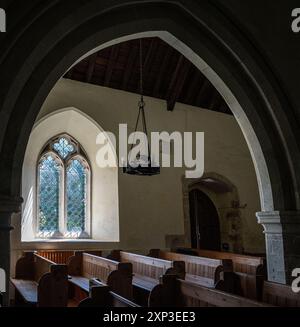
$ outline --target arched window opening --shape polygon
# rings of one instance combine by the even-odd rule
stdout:
[[[39,158],[37,170],[37,202],[38,206],[37,229],[37,237],[41,238],[90,238],[90,181],[91,175],[90,166],[84,151],[77,141],[68,135],[61,135],[49,141],[44,147]]]
[[[39,163],[38,170],[38,201],[39,205],[38,212],[38,221],[39,231],[46,233],[57,232],[59,229],[59,208],[60,204],[59,197],[59,193],[62,176],[61,166],[51,153],[46,153],[41,159]]]
[[[69,162],[66,173],[66,184],[67,216],[67,232],[71,234],[74,233],[82,233],[86,228],[87,207],[88,199],[88,195],[86,191],[88,187],[88,168],[79,158],[75,158]]]

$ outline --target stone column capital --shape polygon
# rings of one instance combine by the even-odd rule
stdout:
[[[291,282],[293,269],[300,266],[300,211],[270,211],[268,212],[260,212],[256,213],[257,218],[259,223],[263,226],[266,240],[268,275],[269,280],[277,283],[290,284]]]
[[[257,219],[259,224],[263,225],[265,233],[275,233],[296,234],[300,234],[300,211],[269,211],[265,212],[256,212]]]

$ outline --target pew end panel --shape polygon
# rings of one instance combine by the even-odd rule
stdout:
[[[166,274],[160,277],[160,283],[154,287],[151,291],[149,295],[148,302],[148,307],[174,307],[176,303],[175,304],[176,294],[176,281],[178,277],[177,274]]]
[[[15,278],[18,279],[29,280],[33,280],[34,278],[34,252],[23,252],[23,253],[22,257],[18,259],[16,264],[15,271]]]
[[[66,307],[68,300],[68,286],[67,265],[55,265],[51,265],[50,272],[43,275],[40,279],[38,285],[38,296],[37,301],[39,307]]]
[[[61,307],[66,306],[67,302],[68,289],[67,278],[67,265],[58,265],[51,261],[33,252],[26,252],[16,265],[16,278],[11,280],[12,285],[14,286],[16,295],[15,302],[16,305],[22,305],[44,307]]]
[[[89,297],[80,302],[78,306],[81,307],[139,307],[138,305],[127,299],[111,291],[109,287],[105,285],[96,279],[90,279],[90,286]]]
[[[110,288],[111,291],[127,299],[132,300],[133,298],[133,286],[132,288],[133,273],[132,264],[130,263],[118,263],[117,268],[117,270],[111,271],[108,276],[106,283]]]
[[[68,273],[69,275],[78,276],[82,275],[82,268],[83,256],[83,252],[79,251],[76,251],[73,256],[69,257],[67,261]]]
[[[80,302],[77,307],[103,307],[107,306],[108,299],[109,295],[109,287],[100,283],[96,285],[90,285],[90,288],[88,297]]]
[[[173,274],[177,275],[178,278],[185,279],[186,272],[185,269],[185,262],[183,261],[172,261],[172,265],[173,267],[168,269],[166,272],[166,274],[175,275]]]
[[[160,256],[161,250],[159,249],[150,249],[148,256],[156,258],[160,258]]]
[[[112,250],[110,254],[107,256],[107,260],[108,259],[120,262],[121,260],[121,250]]]

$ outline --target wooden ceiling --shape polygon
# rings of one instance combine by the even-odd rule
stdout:
[[[143,38],[142,42],[143,56],[143,73],[144,95],[166,100],[166,106],[167,110],[173,110],[176,102],[180,102],[186,104],[228,114],[232,114],[229,108],[219,93],[203,74],[188,60],[176,50],[158,38]],[[135,93],[139,93],[139,81],[140,77],[139,64],[139,40],[131,40],[104,49],[83,60],[68,71],[64,77],[79,81],[103,86]]]

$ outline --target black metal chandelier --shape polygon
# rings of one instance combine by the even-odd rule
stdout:
[[[140,51],[139,50],[140,67],[140,100],[138,103],[138,114],[136,123],[135,128],[135,132],[137,132],[138,127],[140,119],[141,119],[143,131],[147,138],[148,156],[144,156],[136,157],[133,162],[129,160],[128,161],[127,167],[123,167],[123,172],[127,174],[133,175],[146,176],[151,176],[155,175],[160,174],[160,167],[156,165],[152,166],[151,152],[150,151],[149,140],[146,122],[145,111],[145,104],[143,94],[143,60],[142,43],[142,39],[140,39],[139,45]],[[133,146],[132,144],[131,149],[132,151]]]

